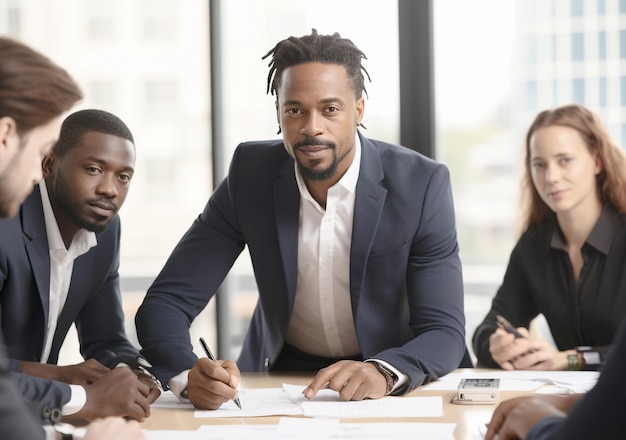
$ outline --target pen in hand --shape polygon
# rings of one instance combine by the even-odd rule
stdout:
[[[203,337],[199,338],[200,343],[208,358],[212,360],[213,361],[217,361],[216,357],[212,353]],[[239,398],[237,398],[233,400],[235,401],[234,402],[240,410],[241,406]]]
[[[524,337],[510,322],[500,315],[496,315],[497,323],[499,327],[512,334],[517,338],[524,338]]]

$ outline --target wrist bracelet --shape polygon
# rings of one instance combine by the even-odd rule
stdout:
[[[580,370],[580,360],[579,355],[580,354],[577,353],[573,354],[569,354],[567,355],[568,365],[568,370],[572,371],[576,371]]]
[[[593,347],[587,346],[579,346],[575,348],[580,360],[579,369],[584,370],[597,370],[602,364],[602,358],[600,352],[596,351]]]

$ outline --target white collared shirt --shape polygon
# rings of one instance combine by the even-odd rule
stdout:
[[[311,196],[295,164],[295,173],[300,195],[298,244],[298,276],[294,306],[285,341],[305,352],[319,356],[336,358],[347,357],[361,354],[352,314],[350,290],[350,256],[356,187],[360,170],[361,156],[361,144],[357,133],[355,137],[355,155],[351,164],[339,181],[328,190],[325,210]],[[187,385],[189,369],[171,378],[168,384],[181,401],[189,402],[179,396]],[[368,359],[381,362],[397,374],[399,378],[394,390],[407,381],[408,377],[386,362],[375,359]]]
[[[305,352],[320,356],[336,358],[347,356],[358,355],[361,351],[356,334],[351,305],[349,268],[356,185],[360,169],[361,148],[360,139],[355,135],[355,154],[352,162],[340,180],[327,191],[326,209],[319,205],[310,194],[296,166],[296,179],[301,196],[300,201],[298,244],[298,274],[296,294],[292,317],[288,329],[286,341],[290,344]]]
[[[69,249],[66,249],[53,211],[50,202],[45,182],[41,180],[39,184],[42,202],[50,256],[50,277],[49,310],[43,349],[41,355],[40,362],[47,363],[58,320],[66,301],[73,270],[74,259],[84,254],[98,244],[95,233],[81,229],[73,239]]]

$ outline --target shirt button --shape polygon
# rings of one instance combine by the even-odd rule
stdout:
[[[269,368],[270,363],[270,359],[269,358],[265,358],[264,364],[265,368]]]

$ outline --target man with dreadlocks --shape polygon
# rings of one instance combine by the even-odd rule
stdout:
[[[188,398],[196,407],[213,409],[236,396],[241,371],[319,371],[303,393],[310,399],[324,386],[338,391],[344,401],[403,394],[458,367],[465,350],[462,278],[448,168],[406,148],[365,138],[358,130],[364,115],[364,53],[341,35],[319,35],[314,29],[311,35],[280,41],[265,57],[271,56],[267,90],[276,96],[276,111],[282,140],[241,143],[234,153],[228,177],[218,186],[202,212],[174,250],[164,268],[150,288],[136,318],[138,334],[146,358],[153,364],[153,372],[181,398]],[[246,244],[250,253],[260,296],[238,361],[215,361],[195,357],[189,338],[189,324],[209,302]]]

